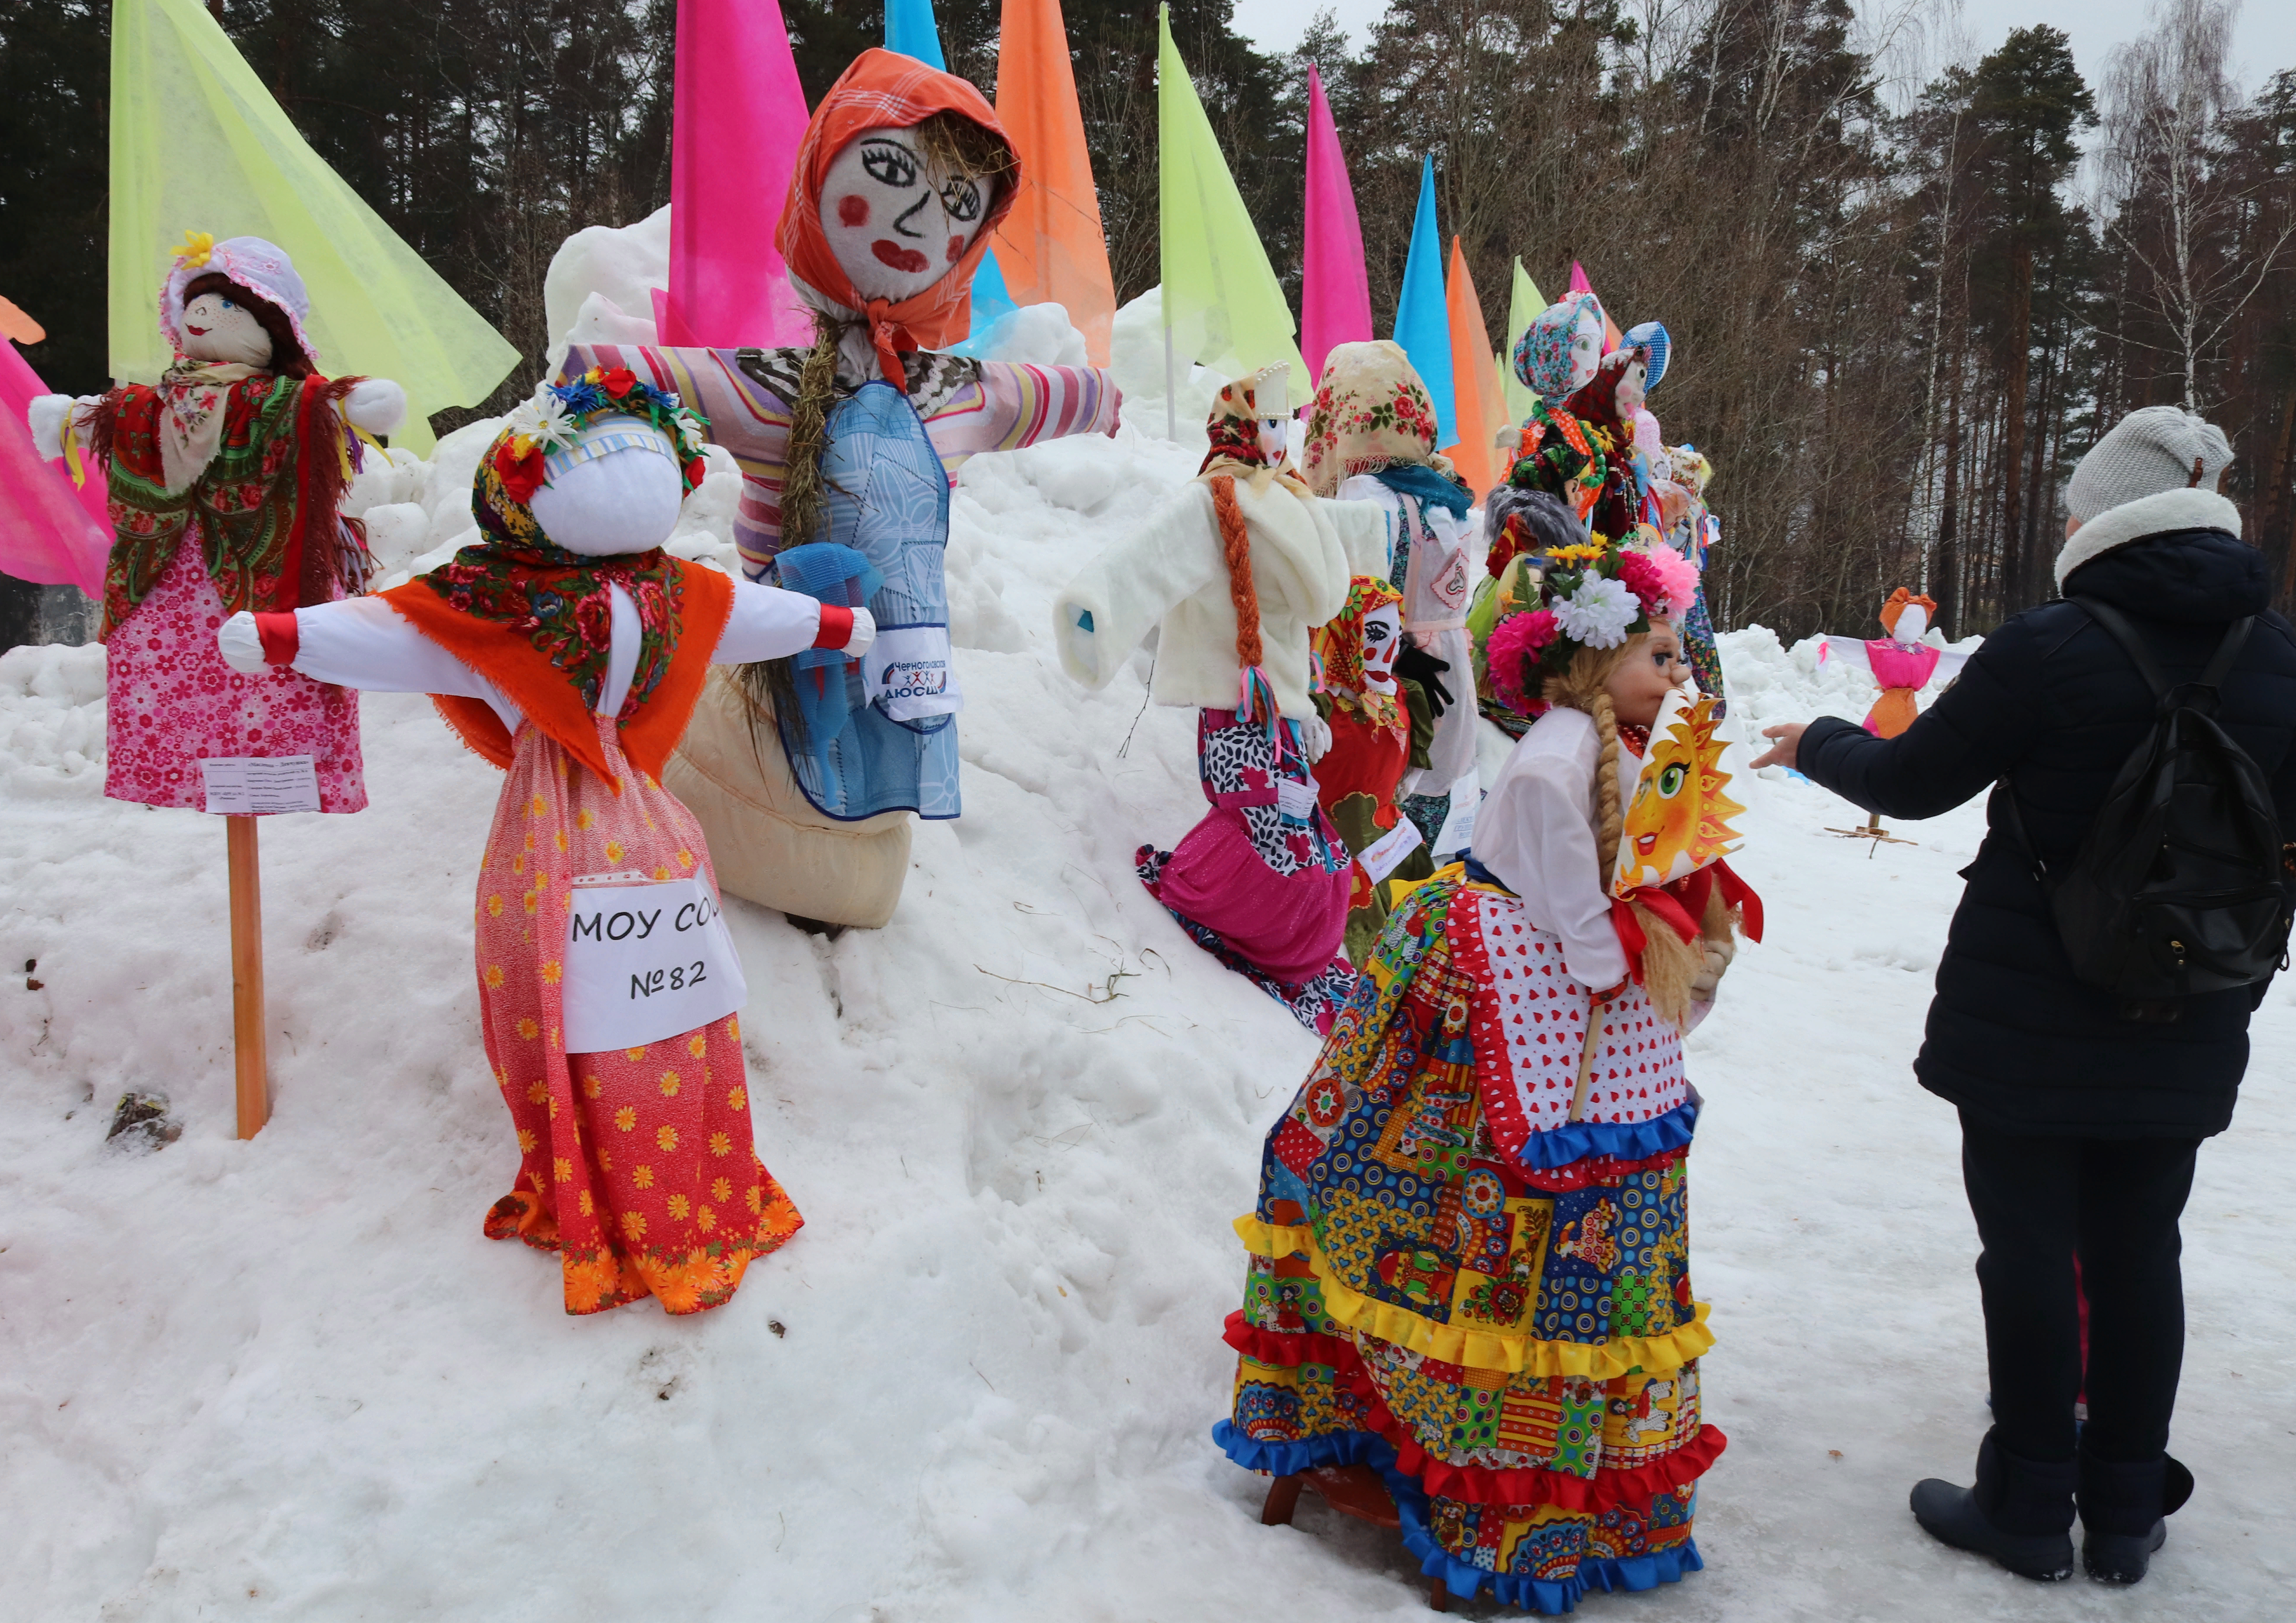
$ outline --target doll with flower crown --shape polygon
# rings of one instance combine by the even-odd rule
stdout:
[[[188,234],[160,285],[160,324],[176,357],[156,385],[124,384],[98,398],[40,397],[28,411],[37,444],[48,457],[89,455],[106,479],[114,537],[105,573],[101,636],[107,646],[107,796],[154,806],[205,808],[203,758],[312,756],[322,812],[357,812],[365,807],[356,695],[289,671],[234,672],[217,657],[212,632],[226,614],[320,604],[364,589],[368,562],[362,528],[339,512],[360,451],[353,430],[388,434],[404,419],[405,392],[389,380],[324,377],[304,326],[311,312],[303,284],[285,252],[260,238]]]
[[[651,1295],[673,1315],[708,1309],[731,1298],[750,1262],[785,1242],[802,1218],[756,1154],[737,1015],[747,990],[722,921],[709,848],[694,817],[660,780],[712,667],[819,652],[833,677],[869,649],[875,626],[866,607],[844,607],[681,561],[661,550],[701,471],[701,421],[679,400],[621,370],[594,369],[519,407],[477,467],[472,509],[486,538],[427,574],[382,594],[286,611],[235,614],[217,634],[224,658],[242,673],[283,670],[348,687],[429,693],[465,744],[507,774],[478,879],[474,921],[484,1045],[517,1131],[517,1183],[487,1214],[486,1233],[556,1253],[566,1311],[593,1313]]]
[[[572,346],[565,367],[621,366],[692,401],[744,472],[733,531],[745,575],[847,606],[867,603],[885,630],[875,658],[832,681],[803,660],[761,662],[720,675],[706,690],[669,778],[710,833],[728,889],[817,927],[882,926],[891,918],[908,870],[913,821],[961,815],[958,717],[965,701],[952,651],[944,560],[955,471],[970,455],[1078,433],[1114,433],[1119,396],[1106,370],[980,361],[939,351],[966,336],[972,278],[1021,182],[1020,160],[992,108],[969,83],[897,53],[864,51],[818,103],[802,139],[785,201],[776,239],[799,299],[813,311],[818,337],[811,349]],[[860,555],[874,573],[865,596],[857,574],[832,570],[822,544]]]
[[[1650,1589],[1702,1565],[1692,1533],[1697,1484],[1726,1441],[1701,1414],[1699,1359],[1713,1342],[1688,1272],[1685,1167],[1699,1105],[1684,1070],[1682,1037],[1710,1006],[1739,927],[1759,937],[1760,906],[1720,858],[1735,842],[1726,769],[1707,700],[1689,701],[1674,626],[1696,583],[1677,554],[1602,542],[1543,549],[1522,558],[1523,598],[1489,637],[1489,675],[1519,705],[1538,710],[1481,804],[1474,856],[1402,897],[1301,1091],[1267,1136],[1257,1209],[1234,1225],[1249,1252],[1245,1297],[1224,1336],[1239,1356],[1231,1414],[1213,1433],[1235,1463],[1275,1475],[1266,1519],[1283,1521],[1303,1485],[1358,1509],[1390,1509],[1409,1550],[1445,1594],[1565,1613],[1592,1589]]]

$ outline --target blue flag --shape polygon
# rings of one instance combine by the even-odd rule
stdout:
[[[938,70],[947,70],[931,0],[885,0],[885,49],[910,56]]]
[[[1444,258],[1437,229],[1431,155],[1423,160],[1422,185],[1391,336],[1404,350],[1431,398],[1438,420],[1439,447],[1456,441],[1453,358],[1444,276]]]

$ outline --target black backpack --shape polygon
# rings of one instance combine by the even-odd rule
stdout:
[[[2252,616],[2230,625],[2198,681],[2170,688],[2135,628],[2110,605],[2085,596],[2072,600],[2124,647],[2157,698],[2153,725],[2120,770],[2071,865],[2052,875],[2025,831],[2013,785],[2005,783],[2010,823],[2030,856],[2077,979],[2113,994],[2131,1018],[2175,1019],[2177,999],[2259,983],[2284,964],[2291,922],[2276,807],[2261,768],[2215,720],[2219,689],[2254,627]]]

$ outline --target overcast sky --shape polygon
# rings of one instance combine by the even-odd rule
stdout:
[[[2148,0],[1976,0],[1964,8],[1963,28],[1977,56],[1997,46],[2012,29],[2044,22],[2066,31],[2072,41],[2077,64],[2094,89],[2100,82],[2112,48],[2144,30]],[[1361,49],[1367,29],[1386,10],[1385,0],[1235,0],[1234,26],[1265,51],[1284,51],[1295,45],[1316,11],[1329,3],[1354,49]],[[2278,68],[2296,68],[2296,0],[2246,0],[2237,27],[2234,66],[2238,81],[2251,92]]]

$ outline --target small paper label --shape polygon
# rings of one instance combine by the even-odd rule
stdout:
[[[1312,822],[1317,803],[1317,786],[1312,778],[1305,783],[1282,778],[1277,784],[1278,805],[1283,816]]]
[[[1434,843],[1438,856],[1472,850],[1476,821],[1481,798],[1478,773],[1471,772],[1452,786],[1449,811]]]
[[[1358,854],[1357,860],[1374,883],[1382,881],[1406,857],[1423,842],[1418,828],[1408,816],[1401,816],[1394,829]]]
[[[717,899],[699,877],[654,883],[618,883],[619,875],[578,876],[573,882],[562,993],[565,1047],[570,1053],[595,1053],[641,1046],[707,1025],[743,1007],[747,984]]]
[[[955,672],[949,632],[946,626],[880,627],[874,643],[861,659],[866,698],[892,720],[905,721],[957,712],[964,708],[963,695]]]
[[[319,811],[321,807],[313,755],[307,754],[271,758],[210,758],[201,760],[205,792],[205,810],[210,814],[246,816]]]

